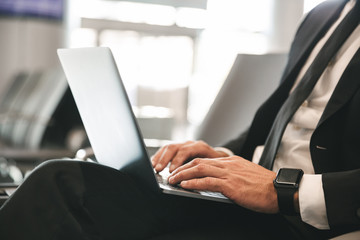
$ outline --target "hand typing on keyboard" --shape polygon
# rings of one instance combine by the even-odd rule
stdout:
[[[185,163],[195,158],[201,157],[202,158],[216,158],[229,156],[225,152],[217,151],[206,143],[202,141],[189,141],[184,143],[174,144],[167,145],[161,148],[152,158],[152,164],[156,171],[160,172],[170,163],[169,169],[170,173]]]
[[[197,158],[179,167],[169,176],[169,184],[180,184],[181,188],[203,191],[208,191],[219,192],[226,196],[239,205],[254,211],[266,213],[274,213],[278,212],[277,194],[273,184],[276,175],[275,173],[247,160],[237,156],[231,156],[233,157],[217,158],[212,159],[206,158]]]
[[[158,172],[164,170],[166,166],[170,164],[170,175],[168,180],[170,184],[175,185],[179,184],[182,188],[192,190],[218,192],[224,195],[236,203],[241,206],[255,211],[267,213],[274,213],[278,212],[277,194],[273,184],[276,175],[275,173],[245,159],[238,156],[230,156],[224,152],[215,150],[203,141],[189,141],[184,143],[167,145],[159,150],[152,158],[152,162],[154,169]]]

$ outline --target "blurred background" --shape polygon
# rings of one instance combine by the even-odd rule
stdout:
[[[203,139],[215,147],[234,137],[248,126],[255,110],[277,85],[286,61],[286,55],[297,27],[304,15],[323,0],[103,0],[0,0],[0,175],[3,182],[19,182],[37,164],[48,159],[68,157],[85,158],[91,148],[56,54],[56,49],[63,48],[106,46],[112,49],[122,78],[126,87],[150,154],[167,141],[181,141],[189,139]]]

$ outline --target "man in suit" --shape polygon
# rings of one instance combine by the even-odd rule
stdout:
[[[0,232],[6,236],[19,237],[29,236],[39,239],[63,238],[90,239],[104,238],[145,239],[202,239],[236,239],[240,237],[256,239],[322,239],[360,230],[360,163],[359,159],[360,129],[357,124],[360,120],[360,50],[359,12],[352,13],[351,22],[343,24],[352,11],[360,11],[356,0],[330,0],[320,5],[308,14],[298,29],[289,54],[289,60],[279,87],[257,112],[249,129],[238,138],[228,143],[222,148],[213,148],[203,142],[189,142],[164,146],[152,159],[155,170],[161,172],[169,162],[172,174],[169,181],[185,188],[218,191],[237,203],[230,205],[152,193],[143,188],[139,182],[118,171],[88,163],[55,161],[46,163],[35,170],[0,211]],[[301,88],[311,90],[298,107],[294,102],[304,93]],[[341,41],[332,37],[343,31],[345,36]],[[288,121],[283,121],[282,116],[293,110]],[[339,43],[335,50],[327,50],[335,47],[334,41]],[[320,56],[325,56],[328,60],[321,61]],[[349,23],[353,28],[345,30]],[[24,204],[24,199],[28,199],[28,206]]]
[[[299,168],[305,172],[299,191],[294,194],[295,208],[299,211],[304,222],[320,229],[360,228],[360,173],[358,157],[359,129],[356,125],[360,116],[358,109],[359,96],[359,42],[360,32],[358,27],[359,17],[356,24],[330,61],[317,81],[310,94],[293,115],[284,132],[274,162],[270,165],[270,169],[276,171],[284,167]],[[240,205],[256,211],[267,212],[278,212],[278,204],[274,188],[264,189],[276,177],[262,168],[257,169],[253,164],[247,164],[245,159],[249,159],[256,163],[263,163],[260,158],[264,145],[278,114],[288,98],[288,93],[292,94],[319,52],[344,18],[355,1],[346,2],[344,7],[340,1],[328,1],[309,13],[299,28],[291,48],[289,60],[282,79],[282,84],[270,98],[259,109],[248,131],[237,139],[224,146],[233,152],[224,151],[227,155],[237,155],[243,158],[235,157],[225,158],[220,161],[196,159],[189,164],[180,167],[187,159],[198,156],[212,158],[222,156],[204,143],[188,143],[175,145],[162,150],[153,159],[154,168],[160,172],[166,164],[172,160],[171,170],[177,169],[170,180],[174,183],[179,183],[186,188],[213,190],[222,192]],[[250,181],[246,185],[250,187],[242,192],[243,181]],[[259,193],[252,190],[258,187]],[[257,199],[250,197],[254,193]],[[235,176],[227,176],[235,172]],[[223,174],[219,169],[225,169]]]

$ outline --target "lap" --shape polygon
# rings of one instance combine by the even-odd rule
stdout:
[[[59,239],[72,237],[78,239],[209,239],[234,239],[241,236],[247,239],[260,239],[271,236],[276,237],[293,235],[294,231],[280,215],[268,215],[253,213],[235,205],[168,195],[152,191],[133,181],[131,177],[117,170],[96,164],[76,161],[49,161],[36,169],[20,187],[0,211],[0,232],[12,238],[27,236],[33,236],[39,239]]]

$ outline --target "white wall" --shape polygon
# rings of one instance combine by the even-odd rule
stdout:
[[[0,18],[0,97],[14,75],[21,71],[33,71],[51,68],[58,65],[58,59],[56,55],[56,48],[63,47],[64,39],[64,32],[62,23],[37,19],[5,18]]]
[[[269,39],[269,48],[270,52],[287,52],[293,39],[296,30],[301,21],[303,14],[304,4],[304,0],[273,0],[272,5],[271,18],[270,28],[268,33]]]

